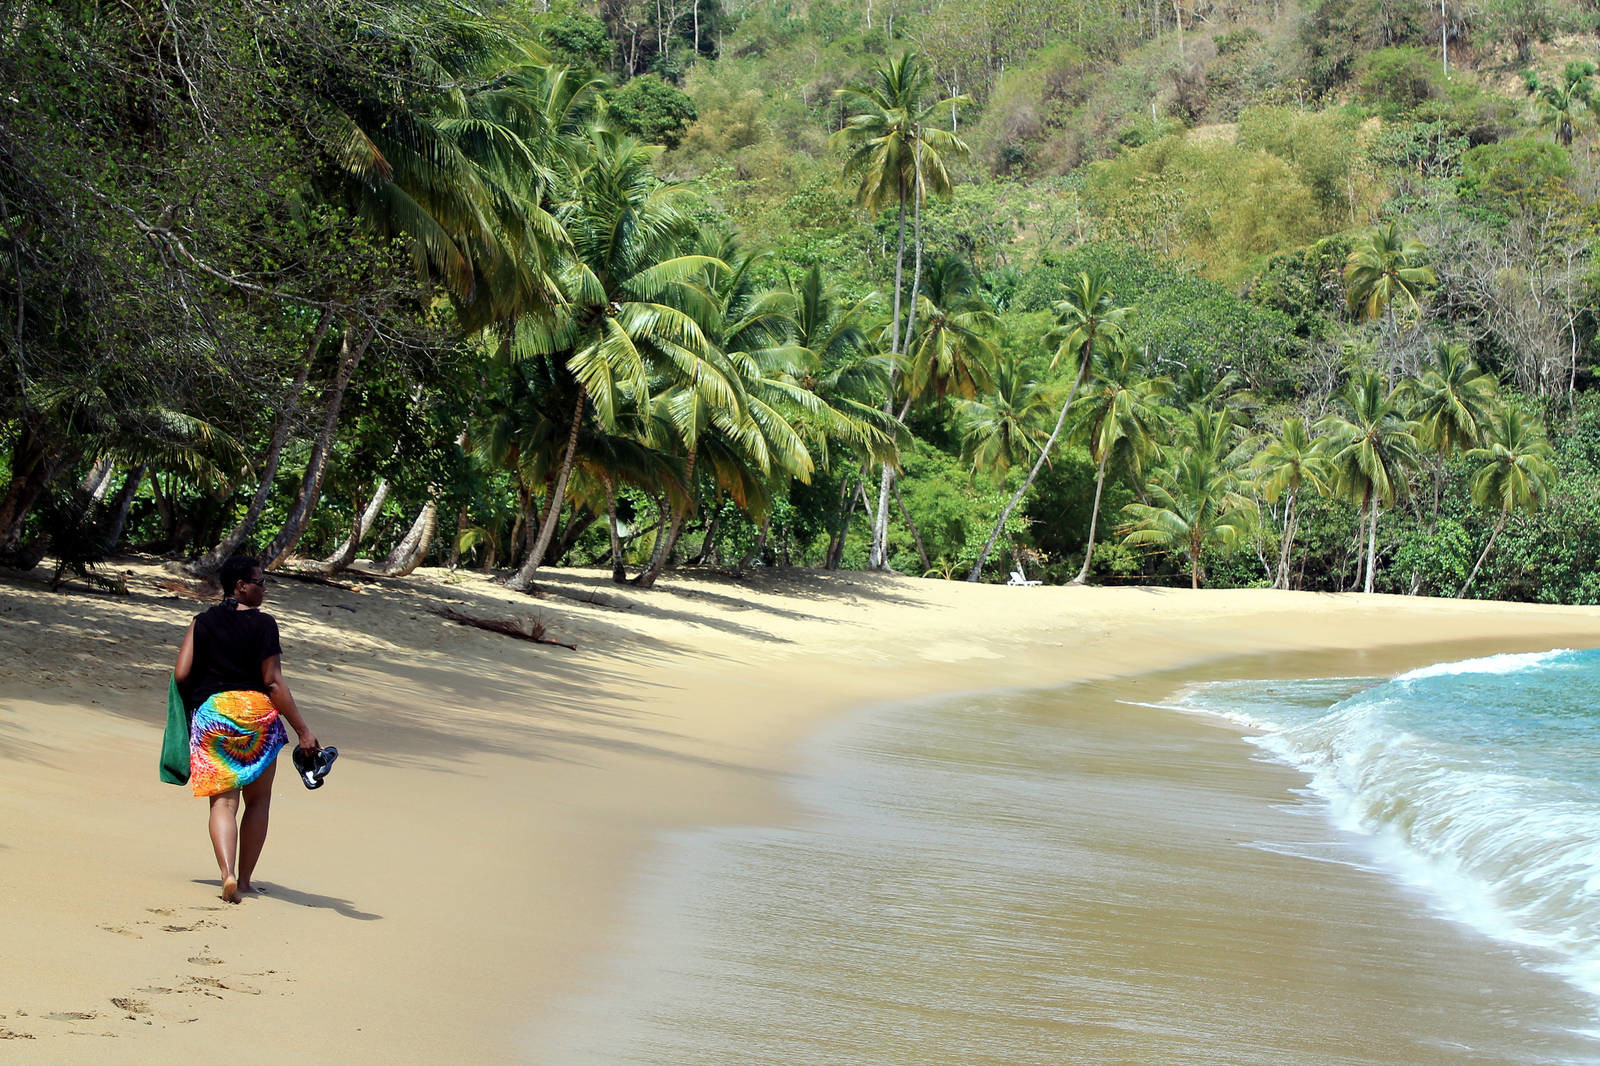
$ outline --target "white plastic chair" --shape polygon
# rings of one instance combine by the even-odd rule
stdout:
[[[1010,579],[1007,584],[1013,586],[1038,586],[1043,583],[1038,580],[1031,580],[1027,579],[1021,570],[1013,570],[1010,574]]]

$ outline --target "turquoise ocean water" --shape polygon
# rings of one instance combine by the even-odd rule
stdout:
[[[614,958],[539,1040],[538,1063],[741,1064],[1227,1064],[1231,1066],[1600,1063],[1600,711],[1600,651],[1552,651],[1440,664],[1390,677],[1198,683],[1157,705],[1137,702],[1149,685],[1089,686],[1050,692],[986,693],[865,710],[811,740],[787,786],[797,813],[784,824],[708,828],[670,833],[641,865]],[[1291,764],[1276,802],[1239,769],[1252,758]],[[1317,918],[1301,921],[1301,899],[1315,893]],[[1201,717],[1174,728],[1179,711]]]
[[[1557,650],[1539,653],[1507,654],[1427,666],[1385,681],[1358,678],[1262,682],[1218,682],[1195,687],[1178,699],[1177,706],[1221,715],[1262,732],[1250,742],[1311,775],[1311,788],[1337,825],[1369,837],[1377,860],[1398,877],[1424,891],[1444,912],[1497,938],[1548,950],[1563,976],[1600,998],[1600,650]]]

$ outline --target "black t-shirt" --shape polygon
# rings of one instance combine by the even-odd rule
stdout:
[[[194,631],[194,660],[185,694],[191,707],[196,707],[216,693],[228,691],[266,691],[260,665],[265,659],[282,654],[277,625],[273,617],[259,610],[238,610],[231,604],[219,604],[196,616]]]

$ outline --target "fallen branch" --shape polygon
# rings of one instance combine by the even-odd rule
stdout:
[[[526,627],[516,622],[479,618],[458,612],[450,607],[434,609],[434,613],[450,621],[531,642],[559,646],[575,651],[577,646],[547,638],[547,628],[537,620],[527,619]]]
[[[271,576],[334,588],[346,591],[359,593],[365,591],[363,586],[335,581],[320,575],[304,571],[281,569],[272,572]]]

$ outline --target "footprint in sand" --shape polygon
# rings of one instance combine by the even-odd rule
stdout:
[[[49,1020],[60,1021],[81,1021],[94,1019],[97,1015],[92,1012],[65,1011],[49,1013],[43,1016]]]
[[[146,908],[148,913],[164,916],[175,916],[177,912],[166,908]]]
[[[33,1040],[37,1038],[33,1034],[20,1032],[0,1026],[0,1040]]]
[[[148,1002],[128,997],[114,997],[109,1001],[119,1009],[131,1015],[151,1013]]]
[[[170,932],[188,932],[203,928],[213,927],[216,923],[201,918],[190,925],[180,925],[168,924],[161,927],[163,931]]]
[[[223,960],[206,955],[188,957],[188,962],[199,965],[221,965]]]
[[[261,995],[260,990],[242,982],[235,982],[231,983],[216,979],[195,977],[191,977],[188,982],[203,989],[215,989],[253,995]]]
[[[137,939],[142,939],[142,935],[135,931],[119,926],[102,925],[97,927],[104,931]]]

